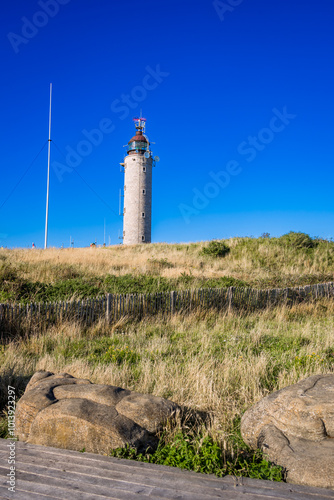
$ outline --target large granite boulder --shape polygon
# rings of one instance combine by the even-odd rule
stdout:
[[[334,489],[334,374],[312,376],[296,384],[273,393],[256,404],[245,413],[241,421],[241,431],[244,441],[253,448],[260,448],[268,456],[269,460],[282,466],[287,470],[287,482]]]
[[[116,386],[92,384],[89,380],[76,378],[66,373],[55,374],[50,372],[41,371],[34,374],[29,383],[23,396],[17,404],[16,415],[16,433],[19,439],[31,443],[75,450],[104,454],[108,454],[111,449],[128,445],[135,448],[139,451],[144,451],[148,448],[155,449],[158,442],[156,434],[168,419],[173,418],[179,411],[179,407],[175,403],[155,396],[136,393]]]

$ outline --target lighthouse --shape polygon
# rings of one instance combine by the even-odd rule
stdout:
[[[124,198],[123,221],[123,244],[129,245],[134,244],[147,243],[151,242],[152,189],[152,169],[159,157],[152,157],[152,153],[150,149],[150,143],[145,133],[146,119],[141,117],[139,118],[134,118],[136,133],[129,141],[127,147],[127,154],[122,165],[124,168]]]

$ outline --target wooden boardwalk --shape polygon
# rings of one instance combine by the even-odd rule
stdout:
[[[174,468],[112,458],[108,457],[16,442],[16,493],[9,492],[7,483],[9,470],[7,462],[9,454],[8,441],[0,439],[0,498],[20,500],[48,500],[52,499],[73,500],[127,500],[138,499],[213,500],[217,499],[228,500],[278,500],[282,499],[301,500],[325,500],[334,499],[334,491],[316,488],[227,476],[223,478],[190,472]]]

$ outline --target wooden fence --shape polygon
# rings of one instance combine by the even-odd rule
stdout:
[[[77,321],[87,326],[91,325],[98,320],[104,319],[108,322],[113,323],[124,317],[132,317],[139,318],[156,314],[171,315],[177,313],[187,313],[199,309],[206,310],[210,309],[223,310],[238,310],[243,309],[250,310],[285,304],[293,304],[308,300],[312,300],[324,297],[334,297],[334,282],[329,283],[290,288],[261,290],[255,289],[234,287],[219,289],[201,289],[155,293],[151,294],[108,294],[100,298],[49,303],[11,304],[0,304],[0,333],[12,328],[37,326],[44,328],[62,321]]]

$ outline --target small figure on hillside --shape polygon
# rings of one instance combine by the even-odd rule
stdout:
[[[35,249],[36,247],[34,241],[32,244],[32,248]]]

